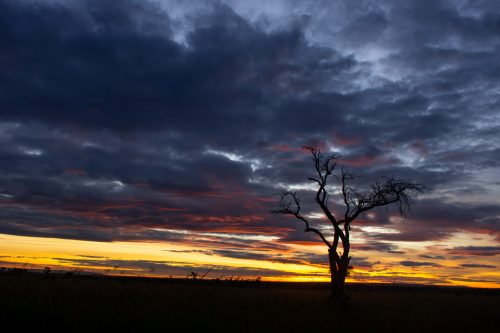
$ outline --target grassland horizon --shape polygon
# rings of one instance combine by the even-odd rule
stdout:
[[[176,331],[197,329],[239,332],[262,331],[294,331],[325,329],[334,326],[341,330],[362,331],[416,332],[431,331],[476,332],[480,329],[499,329],[500,289],[483,289],[460,287],[348,283],[347,288],[348,302],[339,306],[328,303],[328,285],[324,283],[267,282],[243,280],[204,280],[68,274],[45,274],[9,271],[0,274],[0,313],[4,323],[20,322],[25,326],[51,328],[71,327],[71,331],[87,331],[95,329],[138,329],[145,331],[168,329]]]

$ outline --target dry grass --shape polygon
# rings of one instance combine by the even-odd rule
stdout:
[[[350,305],[343,309],[335,308],[327,303],[328,291],[325,286],[257,283],[249,284],[236,283],[166,280],[75,277],[68,279],[61,276],[10,275],[2,274],[0,278],[0,315],[3,323],[14,323],[20,327],[29,326],[50,329],[55,328],[76,331],[87,331],[95,329],[119,329],[147,331],[157,330],[190,332],[194,330],[243,332],[258,331],[291,332],[325,330],[335,332],[358,331],[409,332],[477,332],[483,328],[499,332],[500,299],[498,291],[462,289],[391,288],[350,286]]]

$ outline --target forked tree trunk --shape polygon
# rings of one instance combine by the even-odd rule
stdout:
[[[330,285],[331,291],[330,300],[335,303],[341,302],[344,298],[344,293],[345,281],[349,265],[350,258],[346,256],[342,256],[340,259],[340,264],[336,263],[334,254],[330,248],[329,253],[329,260],[331,276],[331,280]]]

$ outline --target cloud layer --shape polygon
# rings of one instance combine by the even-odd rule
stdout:
[[[308,156],[300,147],[309,143],[342,155],[341,163],[362,176],[356,186],[366,185],[385,174],[422,182],[433,189],[417,201],[407,221],[401,224],[393,210],[381,210],[361,219],[359,249],[397,254],[402,242],[445,242],[458,233],[490,237],[485,249],[498,244],[500,232],[499,175],[500,133],[500,64],[497,59],[500,48],[500,6],[493,1],[376,2],[322,1],[281,1],[263,4],[234,1],[193,4],[178,1],[1,1],[0,5],[0,233],[104,241],[166,241],[205,246],[221,256],[316,262],[302,253],[291,253],[285,244],[315,242],[295,222],[268,213],[276,206],[275,193],[283,188],[297,188],[309,213],[317,209],[306,201],[313,195],[306,180],[312,170]],[[498,252],[472,250],[482,244],[471,243],[460,246],[452,244],[438,254],[453,256],[464,252],[496,257]],[[431,265],[410,256],[399,262],[404,266]],[[370,226],[382,226],[394,232],[368,232]],[[245,239],[245,235],[272,237],[268,240]],[[465,268],[487,267],[490,263],[469,264]],[[342,211],[332,195],[332,205],[337,212]],[[184,231],[196,234],[192,240]]]

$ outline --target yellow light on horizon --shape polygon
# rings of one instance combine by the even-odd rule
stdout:
[[[124,275],[165,276],[153,271],[149,272],[145,267],[134,268],[134,261],[148,261],[173,267],[200,269],[211,267],[234,270],[247,269],[249,279],[256,272],[266,281],[325,282],[329,281],[329,271],[326,265],[327,257],[325,252],[325,265],[321,266],[310,264],[287,263],[264,260],[226,257],[210,253],[210,247],[199,248],[202,252],[193,252],[193,246],[180,243],[158,242],[103,242],[23,236],[0,234],[0,261],[9,266],[29,265],[41,268],[45,266],[74,269],[82,267],[86,270],[115,273],[119,271]],[[399,282],[415,283],[419,281],[445,285],[457,285],[487,288],[500,288],[500,276],[499,272],[469,269],[463,279],[452,279],[459,262],[448,260],[442,261],[440,266],[422,269],[403,267],[399,264],[400,258],[391,254],[384,256],[371,252],[368,256],[377,255],[377,260],[383,262],[376,265],[376,269],[355,268],[353,276],[347,279],[352,282],[386,283],[393,278]],[[297,244],[290,244],[289,251],[322,254],[325,250],[322,245],[312,246]],[[131,266],[117,268],[111,263],[114,261],[131,261]],[[86,265],[78,264],[79,260],[89,260]],[[266,275],[266,271],[273,272],[272,276]],[[361,251],[360,256],[365,255]]]

